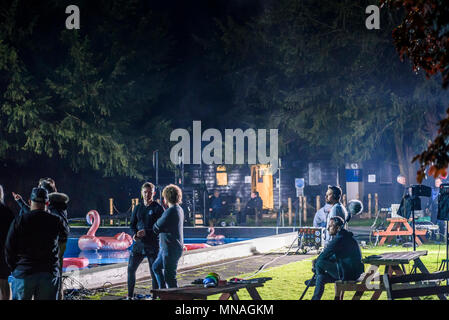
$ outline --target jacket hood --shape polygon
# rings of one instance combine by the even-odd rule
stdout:
[[[65,204],[69,202],[69,198],[66,194],[62,193],[55,192],[49,194],[49,199],[50,203],[63,203]]]

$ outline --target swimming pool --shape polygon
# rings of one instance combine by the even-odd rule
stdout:
[[[66,250],[63,258],[74,258],[83,257],[89,260],[89,267],[94,267],[100,265],[128,262],[129,256],[132,246],[128,250],[116,251],[96,250],[98,251],[81,251],[78,246],[78,238],[69,238],[67,244]],[[183,243],[206,243],[213,246],[237,242],[247,240],[251,238],[227,238],[220,240],[208,240],[204,238],[185,238]]]

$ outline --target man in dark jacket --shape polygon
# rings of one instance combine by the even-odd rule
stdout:
[[[4,193],[3,188],[0,184],[0,300],[10,300],[10,287],[8,282],[8,278],[11,272],[6,262],[5,253],[5,245],[6,239],[10,226],[13,221],[15,217],[13,212],[5,205],[4,200]]]
[[[70,231],[67,212],[69,198],[66,194],[62,193],[58,193],[56,188],[55,181],[51,178],[42,178],[39,180],[38,187],[45,189],[48,193],[49,198],[48,211],[62,218],[64,223],[64,227],[67,229],[68,235]],[[59,249],[59,268],[60,274],[58,296],[58,300],[63,300],[63,285],[62,280],[63,258],[66,248],[67,241],[67,237],[60,237],[58,245]],[[20,214],[29,213],[30,208],[20,195],[13,193],[15,199],[20,208]]]
[[[256,191],[255,191],[251,193],[251,198],[248,202],[245,208],[242,212],[239,223],[242,224],[246,224],[246,219],[248,215],[253,215],[260,214],[262,210],[263,206],[263,202],[259,195],[260,194]]]
[[[176,273],[178,262],[182,255],[184,244],[183,230],[184,212],[180,205],[182,200],[182,190],[177,186],[172,184],[165,187],[162,194],[169,208],[164,212],[161,218],[157,220],[153,227],[153,231],[157,234],[160,234],[160,250],[157,258],[153,265],[153,270],[157,280],[159,288],[170,288],[177,287]]]
[[[34,300],[56,300],[58,295],[59,281],[59,251],[58,244],[59,238],[67,238],[68,231],[64,224],[62,218],[45,210],[45,208],[48,203],[48,194],[46,190],[42,188],[34,188],[31,194],[31,203],[30,212],[24,213],[16,217],[9,230],[5,246],[6,260],[11,270],[14,277],[13,286],[13,300],[29,300],[34,296]]]
[[[133,299],[136,277],[136,272],[138,267],[145,257],[147,257],[152,281],[152,289],[159,289],[158,284],[152,268],[153,264],[156,259],[159,252],[159,237],[153,231],[153,227],[156,221],[161,217],[164,210],[163,209],[160,204],[153,200],[155,193],[155,187],[152,183],[146,182],[141,186],[141,194],[144,202],[139,204],[133,210],[130,223],[130,227],[135,241],[129,258],[128,267],[128,299]]]
[[[325,284],[334,282],[338,280],[350,281],[357,280],[364,271],[364,266],[362,262],[362,257],[360,248],[352,233],[347,231],[344,227],[345,222],[339,215],[331,218],[328,226],[329,234],[334,237],[317,259],[313,261],[314,270],[316,277],[316,283],[310,285],[316,285],[312,300],[320,300],[323,294]]]
[[[220,194],[219,190],[214,190],[213,196],[211,197],[210,202],[209,213],[209,217],[208,221],[209,225],[213,226],[219,218],[221,218],[223,214],[224,205],[227,203],[221,199]]]

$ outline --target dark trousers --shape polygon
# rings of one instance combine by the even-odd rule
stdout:
[[[159,288],[174,288],[178,287],[176,277],[178,262],[182,255],[182,249],[166,250],[160,249],[158,256],[156,260],[153,265],[153,270],[157,280]]]
[[[35,300],[57,300],[58,291],[59,287],[59,277],[47,272],[40,272],[21,278],[13,278],[12,288],[13,300],[31,300],[33,296]]]
[[[339,276],[337,266],[338,265],[334,262],[326,260],[317,260],[316,265],[315,263],[316,283],[315,290],[313,295],[312,300],[320,300],[324,292],[325,284],[328,283],[332,283],[338,280]]]
[[[152,280],[152,289],[158,289],[159,287],[152,267],[158,255],[158,251],[151,250],[136,242],[133,247],[132,251],[131,251],[128,263],[128,278],[127,282],[128,288],[128,296],[131,297],[134,295],[134,291],[136,279],[136,272],[139,266],[146,256],[147,258],[150,272]]]

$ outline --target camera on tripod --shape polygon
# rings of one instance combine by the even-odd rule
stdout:
[[[408,188],[407,193],[403,197],[399,208],[397,214],[407,219],[409,219],[412,214],[412,211],[418,211],[422,209],[421,205],[421,201],[420,197],[431,197],[432,190],[430,187],[422,185],[413,185]]]

